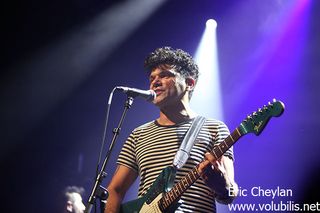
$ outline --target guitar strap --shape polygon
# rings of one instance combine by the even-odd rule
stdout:
[[[205,117],[201,116],[197,116],[193,121],[184,138],[181,144],[179,149],[176,154],[173,163],[174,167],[178,168],[178,169],[182,168],[188,159],[190,155],[191,150],[202,127],[206,119]]]

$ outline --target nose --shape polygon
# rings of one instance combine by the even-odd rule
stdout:
[[[160,86],[161,86],[161,82],[159,77],[157,75],[150,84],[150,88],[156,88]]]

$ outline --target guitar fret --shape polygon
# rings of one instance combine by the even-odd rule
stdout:
[[[224,141],[218,146],[220,146],[222,150],[226,150],[226,146],[228,149],[228,145],[227,147],[225,141]]]
[[[171,202],[172,203],[170,195],[172,193],[169,191],[166,195],[166,200],[168,204],[169,206]]]
[[[185,176],[182,180],[183,184],[184,184],[183,187],[184,191],[188,186],[188,183]]]
[[[214,149],[214,151],[216,155],[215,154],[216,159],[220,159],[219,158],[223,153],[219,146],[215,146]]]
[[[171,189],[175,192],[175,196],[176,198],[179,197],[180,193],[179,189],[177,189],[179,188],[175,186]]]
[[[200,175],[197,169],[195,168],[194,167],[193,171],[196,177],[199,178],[200,176]]]
[[[161,204],[163,208],[164,209],[168,208],[176,199],[180,197],[180,196],[193,182],[199,178],[198,172],[196,168],[195,168],[184,177],[182,178],[180,182],[179,182],[168,192],[163,196],[159,202],[159,204],[161,200]]]
[[[174,187],[171,189],[172,193],[173,198],[174,196],[173,201],[179,196],[179,192],[178,194],[177,191],[176,187]]]
[[[223,142],[224,144],[227,148],[228,150],[229,148],[229,146],[226,141]]]
[[[165,197],[165,200],[169,207],[170,202],[171,203],[169,195],[170,192],[168,192]]]
[[[227,138],[225,141],[228,145],[228,147],[231,147],[234,143],[234,139],[233,136],[231,141],[231,138]]]
[[[221,145],[216,146],[218,147],[221,153],[223,153],[223,151],[220,146]]]
[[[216,155],[214,148],[211,153],[214,155],[215,159],[218,159],[217,153]]]
[[[235,131],[238,133],[238,134],[240,138],[241,134],[238,128],[237,127]]]
[[[231,138],[226,138],[225,143],[229,146],[227,147],[231,147],[234,143],[233,140],[229,139]],[[233,139],[233,138],[232,137],[232,139]]]
[[[193,180],[196,180],[197,178],[196,173],[197,175],[197,170],[195,169],[194,168],[191,172],[191,173],[193,176]]]
[[[165,193],[164,197],[162,197],[158,203],[160,203],[162,205],[163,209],[166,209],[169,205],[166,200],[166,198],[165,200],[166,195]]]
[[[192,182],[192,180],[189,174],[189,172],[186,176],[186,178],[189,186]]]
[[[170,196],[170,202],[172,203],[175,199],[175,197],[173,191],[171,191],[168,193]]]
[[[233,133],[233,134],[235,137],[235,141],[237,141],[242,135],[237,127],[236,129]]]
[[[232,136],[232,134],[230,134],[229,136],[231,139],[233,143],[235,141]]]
[[[179,182],[176,184],[180,191],[181,194],[183,191],[183,189],[181,185],[181,182]]]

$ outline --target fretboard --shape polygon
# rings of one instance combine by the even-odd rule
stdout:
[[[199,163],[198,165],[185,175],[179,182],[174,185],[170,191],[165,194],[164,195],[158,202],[158,204],[162,210],[166,210],[172,203],[176,202],[187,189],[200,177],[200,172],[199,174],[197,167],[198,169]],[[211,152],[215,158],[216,159],[218,159],[244,134],[242,134],[240,129],[238,126],[226,139],[225,137],[224,141],[217,145],[212,148]]]

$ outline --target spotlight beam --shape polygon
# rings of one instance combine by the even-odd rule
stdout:
[[[217,47],[216,34],[216,30],[217,24],[215,20],[211,19],[207,21],[205,30],[195,55],[195,59],[199,66],[200,74],[197,85],[194,92],[194,96],[191,100],[191,104],[194,109],[204,115],[209,117],[218,119],[223,120],[223,115],[221,99],[220,90],[219,68],[218,61]]]
[[[1,97],[3,97],[1,109],[1,116],[6,123],[2,143],[1,150],[5,150],[15,145],[11,142],[20,140],[31,130],[49,113],[92,73],[98,65],[104,61],[113,50],[119,45],[162,4],[166,0],[154,0],[152,1],[140,0],[121,2],[110,8],[99,15],[85,26],[81,26],[77,29],[73,29],[62,37],[23,61],[17,62],[18,66],[13,67],[9,69],[9,73],[20,73],[14,79],[10,79],[6,86],[1,92]]]

